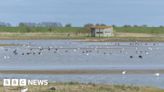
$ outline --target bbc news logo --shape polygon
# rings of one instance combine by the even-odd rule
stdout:
[[[48,80],[34,80],[20,79],[3,79],[3,86],[31,86],[29,85],[34,86],[44,86],[48,85]]]

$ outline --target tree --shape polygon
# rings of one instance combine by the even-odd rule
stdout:
[[[38,23],[38,26],[41,27],[62,27],[62,24],[58,22],[41,22],[43,23]]]
[[[131,25],[124,25],[124,27],[131,27]]]
[[[100,26],[100,24],[96,24],[96,26]]]
[[[117,26],[113,24],[112,27],[117,27]]]
[[[84,25],[85,28],[94,26],[94,24],[89,23],[87,24]]]
[[[19,27],[24,27],[25,25],[25,24],[21,22],[20,24],[19,22]]]
[[[7,27],[11,26],[11,24],[10,23],[0,22],[0,26]]]
[[[106,26],[106,24],[100,24],[100,26]]]
[[[138,25],[134,25],[134,27],[140,27]]]
[[[70,24],[66,24],[65,27],[72,27],[72,25]]]
[[[147,27],[147,25],[145,24],[143,25],[141,26],[143,27]]]

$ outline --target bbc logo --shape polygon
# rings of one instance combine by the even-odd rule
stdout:
[[[48,80],[35,80],[37,79],[33,80],[19,79],[4,79],[3,82],[3,86],[25,86],[29,85],[38,86],[36,85],[43,86],[47,86],[48,84]]]
[[[27,86],[27,80],[25,79],[4,79],[3,82],[3,86]]]

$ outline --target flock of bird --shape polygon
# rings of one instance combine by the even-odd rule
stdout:
[[[34,48],[25,48],[29,50],[24,50],[27,52],[23,52],[21,51],[20,53],[18,49],[13,49],[12,52],[13,55],[23,55],[21,56],[28,55],[43,55],[44,51],[49,52],[51,51],[52,52],[55,54],[60,53],[58,52],[63,51],[63,53],[69,53],[67,54],[74,52],[78,52],[78,51],[82,54],[84,54],[88,56],[92,53],[100,53],[104,55],[108,54],[111,55],[114,53],[115,49],[113,51],[111,47],[110,49],[110,46],[106,47],[97,47],[81,48],[69,48],[57,47],[59,48],[55,47],[56,48],[52,47],[46,47],[48,48],[40,47],[41,46]],[[143,44],[139,43],[135,42],[137,43],[132,42],[134,43],[129,43],[129,45],[127,46],[133,47],[134,52],[137,56],[138,54],[137,58],[141,59],[145,58],[143,56],[143,54],[148,55],[153,49],[152,45],[153,46],[155,46],[158,44],[156,43],[151,44],[151,45],[150,47],[148,43],[141,43]],[[116,49],[119,53],[119,54],[123,53],[123,55],[126,51],[124,47],[120,48],[122,49]],[[118,42],[117,42],[113,45],[117,48],[123,46]],[[147,46],[146,49],[142,50],[141,51],[138,47],[140,46]],[[135,58],[135,56],[129,54],[129,58],[131,59]],[[127,71],[122,71],[122,75],[128,74],[127,73]],[[4,59],[9,59],[10,57],[8,56],[4,56]],[[156,73],[153,75],[157,76],[160,76],[160,73]],[[7,52],[10,50],[7,48],[3,49]]]
[[[88,56],[92,53],[97,53],[101,54],[100,53],[105,55],[107,54],[111,55],[117,52],[119,54],[128,54],[128,47],[126,51],[125,48],[126,47],[121,47],[121,46],[120,43],[117,42],[113,45],[118,46],[120,46],[120,47],[114,47],[110,48],[110,46],[106,47],[96,47],[80,48],[71,48],[55,47],[57,48],[51,47],[46,47],[48,48],[40,47],[41,46],[34,48],[24,48],[29,50],[24,50],[24,52],[20,51],[20,53],[18,49],[14,49],[12,50],[12,54],[17,55],[23,55],[21,56],[28,55],[41,55],[45,52],[43,51],[53,52],[55,54],[61,51],[64,53],[70,53],[79,51],[82,54],[84,54]],[[139,50],[138,46],[142,45],[139,43],[129,43],[129,45],[127,45],[133,47],[134,54],[139,55],[137,57],[141,59],[143,59],[143,56],[144,54],[147,55],[153,50],[152,46],[156,46],[156,43],[153,43],[153,45],[146,48],[148,49],[144,50]],[[136,56],[133,55],[133,54],[129,53],[129,58],[132,59],[136,57]],[[10,50],[7,48],[5,48],[6,53],[8,51]],[[9,58],[8,56],[4,56],[5,59]],[[146,46],[149,44],[145,43],[144,46]]]

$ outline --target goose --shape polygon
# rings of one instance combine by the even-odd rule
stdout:
[[[16,49],[12,52],[16,55],[18,54]]]
[[[25,54],[30,55],[30,53],[28,52]]]
[[[38,52],[39,55],[41,55],[41,52]]]
[[[140,55],[138,57],[142,59],[144,57]]]

